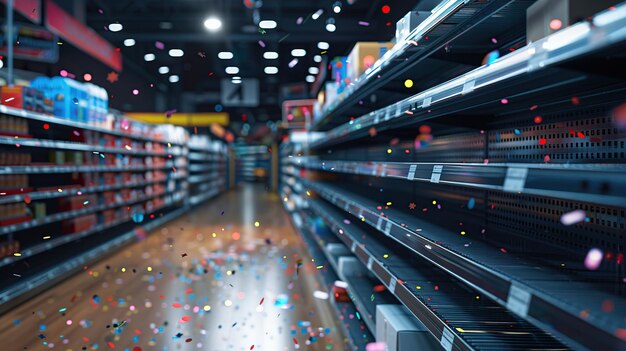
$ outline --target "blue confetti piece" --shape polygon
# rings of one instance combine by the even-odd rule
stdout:
[[[469,199],[467,204],[467,208],[471,210],[472,209],[475,207],[475,203],[476,203],[475,199],[473,197]]]

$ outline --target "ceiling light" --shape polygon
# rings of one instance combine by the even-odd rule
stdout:
[[[165,74],[169,73],[169,67],[165,66],[161,66],[160,68],[159,66],[158,72],[161,74]]]
[[[220,29],[222,25],[222,23],[220,19],[213,17],[208,17],[204,22],[204,26],[210,31],[216,31]]]
[[[232,77],[232,80],[239,80],[243,79],[239,76],[236,76]]]
[[[313,59],[314,59],[314,61],[318,63],[322,61],[322,57],[319,55],[315,55]]]
[[[125,47],[131,47],[135,45],[136,43],[134,39],[130,38],[129,39],[125,39],[123,43]]]
[[[263,29],[273,29],[277,27],[277,22],[272,20],[263,20],[259,22],[259,27]]]
[[[336,1],[333,5],[333,12],[336,13],[340,13],[342,8],[342,3],[340,1]]]
[[[315,77],[313,75],[309,75],[305,77],[306,81],[306,82],[311,83],[313,83],[315,81]]]
[[[170,49],[169,52],[168,52],[171,57],[182,57],[184,54],[183,50],[179,49]]]
[[[239,68],[234,66],[228,66],[230,67],[226,67],[225,72],[228,74],[235,74],[239,73]]]
[[[325,42],[318,42],[317,47],[321,50],[325,50],[329,49],[329,43]]]
[[[114,32],[118,32],[122,30],[123,28],[122,24],[118,23],[112,23],[108,25],[108,27],[109,31]]]
[[[264,68],[264,72],[267,74],[277,74],[278,72],[278,68],[273,66],[269,66]]]
[[[302,57],[306,55],[306,51],[303,49],[293,49],[291,52],[292,56],[297,57]]]
[[[315,20],[316,20],[323,14],[323,10],[321,9],[317,10],[312,16],[312,19]]]
[[[308,74],[317,75],[319,72],[319,68],[317,67],[309,67],[308,72],[310,73]]]
[[[169,82],[174,83],[179,82],[180,79],[178,75],[171,75],[169,78]]]
[[[329,32],[334,32],[336,29],[335,21],[334,18],[328,18],[328,20],[326,22],[326,30]]]
[[[232,52],[219,52],[218,54],[218,58],[224,60],[232,59],[234,56]]]
[[[155,59],[155,55],[151,53],[149,53],[144,55],[144,60],[147,62],[154,61]]]
[[[265,52],[263,55],[264,59],[269,59],[267,60],[273,59],[277,59],[279,56],[280,55],[276,52]]]
[[[242,82],[242,80],[238,80],[234,79],[230,81],[234,84],[241,84]]]

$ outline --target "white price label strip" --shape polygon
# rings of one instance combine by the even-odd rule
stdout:
[[[444,350],[449,351],[451,351],[453,346],[454,340],[454,335],[450,330],[445,327],[443,329],[442,336],[440,342],[440,343]]]
[[[432,97],[428,97],[424,99],[421,107],[424,108],[426,108],[430,106],[432,101]]]
[[[415,174],[417,167],[417,165],[411,165],[409,169],[408,174],[407,176],[408,180],[413,180],[415,178]]]
[[[373,261],[373,260],[370,256],[368,259],[367,266],[368,270],[371,270],[372,269]]]
[[[503,190],[507,192],[519,192],[523,191],[525,184],[526,179],[528,172],[528,168],[516,167],[509,167],[507,170],[506,177],[503,186]]]
[[[356,242],[353,242],[351,248],[351,252],[355,253],[356,252],[357,244]]]
[[[379,232],[382,228],[381,228],[382,226],[383,219],[382,217],[378,217],[377,224],[376,223],[376,228]]]
[[[391,276],[390,281],[388,288],[391,293],[395,293],[395,288],[397,284],[397,279]]]
[[[473,91],[475,86],[475,80],[470,80],[472,81],[465,82],[463,86],[462,94],[464,95]]]
[[[387,236],[390,235],[391,226],[392,226],[391,222],[387,220],[386,223],[385,227],[384,232]]]
[[[430,178],[431,183],[439,183],[443,169],[443,165],[435,165],[434,164],[433,169],[431,176],[431,180]]]
[[[526,318],[528,313],[529,307],[532,297],[530,293],[522,288],[514,284],[511,284],[507,300],[507,309],[523,318]]]

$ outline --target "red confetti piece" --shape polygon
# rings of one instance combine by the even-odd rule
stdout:
[[[539,140],[539,144],[541,145],[545,145],[547,142],[548,141],[544,138],[540,138]]]
[[[192,290],[194,289],[190,288],[186,290],[186,294],[190,294],[194,291]]]
[[[179,323],[185,323],[191,320],[191,317],[187,316],[183,316],[180,320]]]
[[[115,344],[111,342],[107,342],[108,347],[112,349],[116,348],[115,347]]]
[[[184,341],[187,343],[188,343],[192,341],[192,338],[189,338]]]
[[[181,308],[182,306],[182,304],[178,303],[173,303],[172,306],[174,308]]]
[[[142,348],[137,346],[133,348],[133,351],[142,351]]]
[[[298,342],[296,338],[292,338],[292,339],[294,343],[294,344],[298,345]]]
[[[262,305],[264,301],[264,296],[260,301],[259,305]]]
[[[256,345],[252,345],[250,348],[250,350],[253,350],[255,346]]]

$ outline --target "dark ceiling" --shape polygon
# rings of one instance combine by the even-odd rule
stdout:
[[[125,62],[125,69],[132,69],[163,83],[167,88],[169,97],[191,92],[203,97],[194,109],[201,111],[213,111],[221,79],[233,77],[225,73],[225,66],[236,66],[241,69],[237,76],[244,78],[256,78],[260,79],[261,103],[260,110],[275,115],[279,113],[279,88],[286,84],[304,82],[309,67],[318,65],[312,58],[323,51],[317,48],[318,41],[328,42],[331,48],[323,55],[329,58],[348,54],[355,41],[388,41],[394,36],[396,21],[417,4],[420,0],[359,0],[353,1],[341,0],[342,10],[338,15],[331,10],[337,0],[270,0],[256,1],[258,8],[250,9],[246,7],[243,0],[117,0],[113,1],[89,0],[86,7],[86,23],[122,50]],[[204,28],[203,22],[210,14],[221,18],[223,26],[219,32],[211,33]],[[292,59],[291,50],[297,48],[305,49],[306,53],[293,68],[288,67]],[[277,28],[261,32],[257,24],[259,20],[274,20],[278,23]],[[337,29],[333,34],[324,29],[328,17],[334,17]],[[269,61],[262,58],[264,51],[277,51],[280,59]],[[170,57],[167,51],[172,48],[184,49],[184,56],[179,58]],[[110,32],[106,26],[117,21],[124,26],[121,32]],[[231,51],[235,57],[230,60],[219,60],[217,54],[222,51]],[[266,75],[263,70],[266,65],[279,67],[278,75]],[[177,83],[169,83],[167,77],[171,74],[178,74],[182,80]],[[123,47],[123,40],[133,38],[137,43],[131,47]],[[155,53],[156,59],[151,62],[144,62],[145,53]],[[157,72],[160,66],[170,67],[170,74],[161,75]],[[311,16],[320,9],[324,12],[316,21]],[[385,4],[392,10],[386,15],[381,10]],[[164,49],[157,48],[157,42],[164,44]],[[233,112],[240,112],[246,109],[233,109]]]

